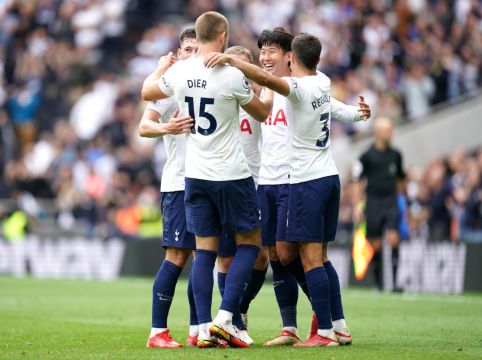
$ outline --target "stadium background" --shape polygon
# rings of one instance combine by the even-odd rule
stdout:
[[[482,108],[482,3],[475,0],[346,0],[342,1],[294,0],[186,0],[182,1],[102,0],[2,0],[0,4],[0,222],[0,272],[18,277],[114,279],[121,275],[152,276],[157,270],[162,252],[159,240],[161,218],[158,207],[161,170],[165,157],[162,142],[138,137],[137,127],[144,105],[138,97],[142,80],[155,68],[159,56],[177,48],[179,33],[204,11],[219,10],[230,20],[230,42],[247,46],[257,55],[256,38],[263,29],[281,26],[295,33],[306,31],[319,36],[323,45],[321,69],[333,80],[333,97],[353,105],[361,93],[373,109],[374,116],[389,116],[397,125],[394,142],[404,155],[408,181],[406,218],[409,226],[408,237],[402,244],[399,283],[408,292],[454,293],[482,290],[482,124],[479,119]],[[343,285],[370,285],[370,273],[360,284],[354,279],[351,250],[354,229],[351,170],[354,161],[370,143],[373,121],[357,125],[332,122],[332,148],[343,179],[343,187],[338,238],[334,259],[340,269]],[[391,289],[390,276],[386,276],[386,288]],[[7,286],[15,286],[20,280],[9,281]],[[435,228],[439,229],[436,237],[430,235]]]

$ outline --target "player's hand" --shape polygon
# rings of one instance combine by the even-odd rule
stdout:
[[[163,69],[167,69],[171,66],[176,62],[176,58],[171,51],[170,53],[169,51],[168,55],[163,56],[159,59],[158,63],[158,67]]]
[[[369,105],[365,102],[364,96],[359,96],[360,101],[359,102],[359,108],[358,110],[360,113],[362,120],[366,121],[367,120],[371,117],[371,109]]]
[[[193,125],[194,121],[190,116],[178,117],[179,113],[179,109],[178,108],[165,125],[165,129],[168,134],[172,134],[174,135],[186,133],[190,133],[191,129]]]
[[[212,68],[218,65],[223,64],[230,64],[230,63],[232,59],[229,55],[221,53],[211,52],[213,53],[208,54],[204,61],[204,64],[206,68]]]

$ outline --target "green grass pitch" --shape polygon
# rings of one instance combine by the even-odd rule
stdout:
[[[93,281],[19,279],[2,276],[0,280],[0,358],[5,359],[227,359],[435,359],[482,359],[482,294],[468,294],[461,296],[400,294],[377,294],[370,290],[348,289],[343,290],[345,314],[354,337],[354,345],[331,349],[264,348],[261,344],[275,335],[280,329],[280,319],[272,288],[267,282],[251,306],[249,317],[250,333],[257,343],[249,349],[145,349],[145,343],[150,327],[151,281],[147,279],[124,279],[109,283]],[[186,282],[182,281],[178,285],[169,320],[170,329],[175,339],[184,342],[188,328],[189,313],[186,292]],[[305,335],[308,330],[311,314],[307,301],[300,291],[298,322],[301,334]],[[219,303],[219,297],[215,291],[213,314]]]

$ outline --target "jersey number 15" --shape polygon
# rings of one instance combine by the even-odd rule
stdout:
[[[205,98],[201,97],[200,100],[199,113],[199,117],[203,117],[209,121],[209,128],[202,128],[198,124],[196,128],[196,118],[194,107],[194,98],[186,96],[184,101],[188,104],[188,108],[190,117],[194,119],[194,123],[191,129],[191,133],[195,134],[196,131],[205,136],[212,134],[216,130],[217,126],[217,122],[214,116],[205,110],[206,105],[210,105],[214,104],[214,98]]]

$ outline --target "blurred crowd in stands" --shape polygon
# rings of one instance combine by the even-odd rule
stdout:
[[[138,137],[137,126],[144,105],[138,100],[142,80],[155,68],[159,56],[177,48],[179,32],[205,10],[218,10],[227,15],[231,25],[231,44],[243,44],[256,52],[256,37],[263,29],[281,26],[294,33],[309,32],[319,36],[323,45],[321,69],[333,79],[333,97],[354,105],[358,94],[363,94],[376,115],[388,116],[398,122],[422,121],[434,105],[472,97],[480,91],[482,59],[482,3],[476,0],[348,0],[330,1],[308,0],[179,0],[161,1],[139,0],[2,0],[0,4],[0,198],[7,198],[20,205],[32,219],[38,218],[43,210],[37,199],[49,199],[54,203],[57,226],[69,230],[81,222],[87,224],[89,235],[111,235],[120,233],[144,237],[159,234],[159,181],[165,156],[162,141],[146,140]],[[482,154],[470,156],[461,150],[451,155],[448,160],[436,159],[425,169],[410,170],[408,215],[413,233],[423,231],[425,225],[449,238],[459,238],[464,231],[482,232],[481,180]],[[357,126],[334,123],[331,136],[335,147],[371,132],[369,122]],[[8,207],[0,207],[0,216],[11,213]]]
[[[412,167],[407,169],[406,194],[399,194],[399,208],[401,215],[399,229],[401,240],[420,239],[426,239],[430,242],[453,242],[482,243],[482,147],[472,152],[460,147],[446,157],[433,158],[425,167]],[[351,241],[354,226],[353,219],[354,206],[353,201],[354,182],[349,181],[344,186],[341,199],[339,224],[340,232],[347,235],[345,242]]]

